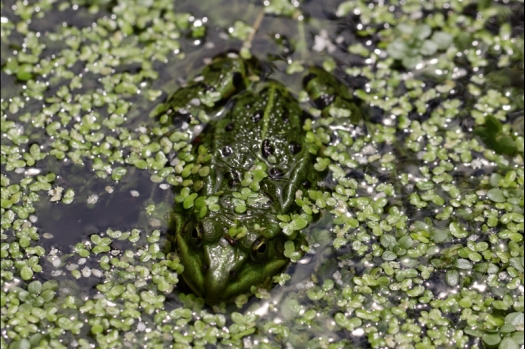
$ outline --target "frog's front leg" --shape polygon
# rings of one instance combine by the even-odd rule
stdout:
[[[338,80],[331,74],[319,67],[309,67],[307,74],[303,80],[303,84],[304,88],[310,97],[314,104],[321,112],[323,116],[342,117],[350,117],[352,123],[358,123],[362,118],[362,110],[360,107],[361,101],[353,97],[351,89]]]
[[[234,54],[228,54],[215,57],[212,62],[203,69],[202,73],[197,76],[188,82],[187,86],[179,89],[169,97],[165,104],[166,114],[172,116],[189,114],[198,118],[199,113],[209,111],[219,103],[227,99],[233,94],[246,88],[247,84],[246,71],[247,69],[246,64],[241,58]],[[160,120],[166,122],[170,120]]]

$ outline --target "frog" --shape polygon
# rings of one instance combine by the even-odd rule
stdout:
[[[311,117],[284,84],[278,81],[256,76],[261,63],[254,58],[246,60],[234,54],[216,56],[196,78],[175,92],[167,101],[168,111],[174,122],[179,118],[194,118],[218,109],[217,116],[207,123],[200,134],[193,140],[185,162],[177,164],[186,185],[175,199],[173,218],[173,232],[180,261],[184,268],[181,276],[187,286],[210,305],[233,300],[236,296],[253,293],[253,287],[269,288],[273,278],[289,264],[290,260],[287,250],[292,242],[296,253],[302,254],[308,244],[300,231],[286,228],[286,217],[300,217],[303,223],[310,224],[316,217],[302,212],[297,202],[298,195],[319,188],[326,173],[314,170],[314,165],[320,149],[307,142],[307,133],[303,127],[306,119]],[[332,107],[359,112],[353,97],[347,90],[337,95],[342,86],[340,82],[322,68],[311,66],[303,80],[303,85],[321,115],[329,115]]]

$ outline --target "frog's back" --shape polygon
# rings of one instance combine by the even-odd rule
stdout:
[[[209,177],[207,187],[208,194],[220,191],[226,192],[238,189],[246,173],[252,171],[256,165],[265,168],[267,176],[261,184],[261,191],[273,201],[280,204],[274,206],[277,214],[285,213],[292,203],[295,190],[306,181],[316,181],[306,174],[312,170],[312,156],[305,145],[305,133],[303,129],[303,112],[295,99],[282,84],[274,81],[268,81],[261,84],[256,91],[245,90],[236,97],[230,111],[221,119],[213,123],[210,129],[202,139],[208,145],[212,153],[212,166],[217,175]]]

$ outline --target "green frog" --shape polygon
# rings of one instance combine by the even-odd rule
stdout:
[[[171,96],[167,102],[172,118],[194,118],[220,109],[219,115],[212,119],[192,143],[191,148],[178,165],[184,182],[174,209],[174,231],[179,256],[184,268],[182,278],[196,295],[203,297],[209,305],[231,300],[241,294],[249,293],[253,286],[269,287],[272,277],[284,269],[290,260],[286,252],[290,246],[300,253],[304,239],[298,230],[286,229],[287,217],[297,217],[304,227],[313,217],[304,213],[296,203],[296,193],[317,189],[325,174],[314,170],[317,148],[308,144],[303,126],[307,115],[294,97],[282,83],[270,79],[262,80],[253,77],[260,63],[254,59],[246,61],[233,54],[216,57],[198,76]],[[351,93],[336,94],[340,90],[347,90],[332,76],[321,68],[311,67],[303,81],[305,89],[321,114],[329,114],[334,105],[339,109],[357,111]]]

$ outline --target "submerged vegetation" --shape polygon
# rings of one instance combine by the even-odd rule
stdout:
[[[0,276],[1,346],[8,348],[226,347],[269,348],[295,347],[326,348],[366,347],[381,348],[518,348],[524,345],[523,76],[523,1],[414,1],[322,1],[271,0],[247,5],[244,1],[206,0],[193,5],[190,1],[16,1],[1,2],[1,195]],[[283,230],[301,233],[309,243],[304,256],[289,245],[284,254],[297,262],[273,279],[273,289],[252,288],[253,297],[239,296],[234,304],[224,303],[210,307],[179,282],[183,268],[168,231],[168,220],[174,201],[212,211],[218,209],[217,198],[191,196],[188,182],[192,137],[217,115],[201,113],[197,119],[168,122],[161,116],[166,99],[217,54],[236,49],[246,58],[254,56],[262,60],[262,75],[285,83],[310,115],[303,127],[308,145],[320,153],[313,168],[329,173],[323,187],[296,193],[300,214],[280,216]],[[333,108],[323,118],[299,83],[304,69],[313,64],[332,72],[368,107],[369,118],[362,124],[354,124],[347,108]],[[240,190],[236,207],[241,215],[252,191]],[[254,192],[261,175],[256,171],[242,179]],[[257,33],[250,25],[262,9],[266,14]],[[319,221],[306,227],[310,216],[320,213]],[[242,227],[231,227],[233,237],[244,233]]]

